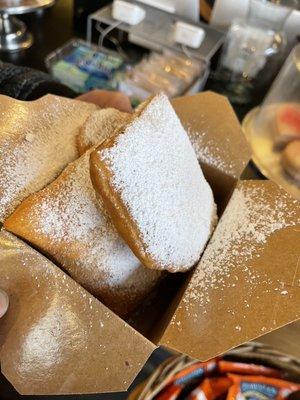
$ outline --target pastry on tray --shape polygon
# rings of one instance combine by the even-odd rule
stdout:
[[[189,139],[167,97],[161,94],[152,98],[139,107],[132,120],[122,126],[114,135],[103,142],[91,155],[91,176],[94,187],[99,194],[117,230],[143,264],[149,268],[174,272],[183,272],[193,267],[198,260],[211,234],[216,217],[216,209],[211,188],[204,177]]]
[[[97,198],[90,179],[89,166],[90,151],[64,169],[57,179],[44,189],[28,197],[4,223],[5,228],[31,244],[53,260],[72,276],[76,281],[97,297],[106,305],[122,317],[128,315],[151,290],[162,276],[161,272],[145,268],[134,255],[126,244],[119,236],[102,204],[101,200]]]
[[[41,189],[57,177],[66,165],[78,157],[76,138],[79,128],[91,113],[97,109],[95,105],[49,95],[35,101],[29,102],[18,101],[5,96],[0,96],[0,222],[3,222],[4,218],[11,214],[16,207],[29,195]]]
[[[291,142],[285,147],[285,148],[282,153],[282,157],[281,159],[284,170],[293,178],[300,183],[300,140],[295,140]]]
[[[99,144],[112,135],[116,129],[120,127],[126,120],[130,118],[131,114],[125,113],[112,108],[98,110],[91,114],[87,121],[83,124],[77,137],[77,144],[80,155],[89,149],[94,146]]]
[[[297,104],[291,103],[289,104],[285,104],[279,107],[276,114],[275,144],[276,142],[277,147],[284,147],[288,143],[293,140],[300,140],[300,106]]]

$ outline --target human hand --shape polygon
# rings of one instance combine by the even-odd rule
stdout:
[[[5,314],[8,308],[9,304],[9,299],[8,295],[4,291],[0,289],[0,318]]]
[[[131,106],[130,99],[124,94],[120,92],[116,92],[103,90],[93,90],[77,97],[77,99],[83,101],[95,104],[102,108],[107,108],[111,107],[123,112],[132,112],[132,108]]]

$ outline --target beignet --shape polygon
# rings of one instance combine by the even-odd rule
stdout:
[[[102,198],[103,202],[113,221],[117,230],[143,264],[150,268],[175,272],[182,272],[191,268],[198,260],[212,231],[216,215],[216,209],[211,188],[204,177],[189,139],[175,112],[166,96],[161,94],[154,97],[139,107],[132,120],[126,124],[112,137],[103,142],[91,155],[91,176],[94,187]]]
[[[130,118],[130,114],[125,113],[112,108],[98,110],[92,113],[80,129],[80,131],[77,137],[77,144],[80,155],[84,154],[87,150],[94,146],[102,143],[106,139],[110,137],[114,132],[117,129],[129,118]]]
[[[27,102],[15,100],[5,96],[0,96],[0,219],[0,223],[29,195],[40,190],[56,178],[66,165],[76,159],[78,155],[76,140],[80,127],[91,113],[97,109],[95,105],[49,95],[35,101]]]
[[[5,228],[9,231],[24,239],[51,258],[74,278],[79,283],[98,298],[106,305],[122,317],[130,313],[155,285],[162,274],[144,267],[118,235],[100,200],[98,200],[90,179],[89,168],[89,160],[90,154],[88,150],[82,157],[70,164],[55,181],[39,192],[28,197],[4,223]]]

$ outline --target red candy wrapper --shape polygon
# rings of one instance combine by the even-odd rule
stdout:
[[[214,400],[221,396],[221,395],[225,394],[232,385],[232,379],[225,377],[219,377],[215,378],[207,378],[196,388],[189,394],[188,400]]]
[[[234,382],[234,385],[230,388],[227,396],[227,400],[283,400],[287,399],[290,394],[299,390],[300,390],[300,385],[296,383],[286,381],[278,379],[270,378],[262,376],[241,376],[229,374],[230,379]]]
[[[235,362],[220,360],[218,363],[218,369],[220,373],[224,374],[229,373],[247,375],[260,375],[269,377],[280,378],[282,373],[278,370],[260,365],[243,363],[239,362]]]

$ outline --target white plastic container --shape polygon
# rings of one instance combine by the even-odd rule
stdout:
[[[141,7],[131,3],[121,0],[116,0],[113,2],[112,9],[112,17],[116,20],[126,23],[133,26],[133,25],[137,25],[139,23],[144,19],[146,14],[144,9]]]
[[[192,48],[199,48],[203,41],[205,37],[205,31],[200,27],[189,24],[181,21],[177,21],[175,24],[174,39],[176,43],[179,43],[188,46]]]

